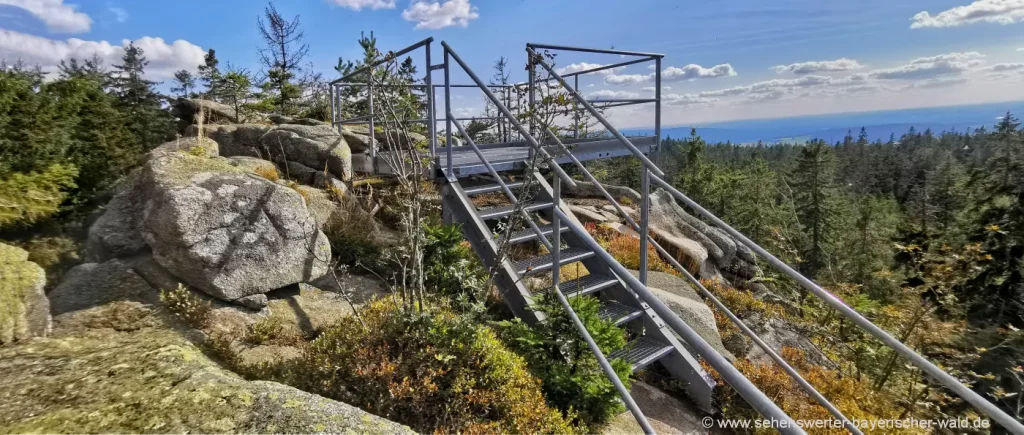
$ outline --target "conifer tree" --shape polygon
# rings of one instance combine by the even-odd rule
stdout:
[[[195,79],[189,71],[183,69],[175,72],[174,77],[174,82],[171,91],[178,94],[182,98],[189,98],[193,93],[192,91],[195,87]]]
[[[298,103],[302,96],[303,90],[300,75],[304,72],[301,66],[303,59],[308,55],[309,45],[303,42],[304,33],[300,28],[299,15],[289,21],[277,11],[273,3],[268,3],[264,12],[264,17],[258,19],[260,34],[266,46],[259,51],[261,63],[264,67],[264,80],[261,86],[269,99],[275,113],[290,115],[298,112]]]
[[[832,156],[827,144],[820,140],[813,140],[801,149],[791,176],[795,203],[800,223],[805,228],[806,236],[803,246],[801,268],[803,272],[812,277],[817,277],[819,272],[825,267],[830,250],[830,244],[834,239],[836,211],[834,200],[834,172]]]
[[[162,108],[160,95],[154,90],[157,83],[144,79],[144,69],[148,64],[143,49],[129,42],[122,59],[122,63],[114,66],[115,72],[111,85],[112,93],[117,97],[121,111],[128,128],[143,147],[147,149],[172,138],[174,129],[171,114]]]
[[[217,87],[221,74],[219,70],[219,60],[217,59],[215,50],[211,48],[204,56],[204,63],[198,66],[198,75],[200,83],[205,87],[205,91],[201,95],[202,98],[216,101],[219,93]]]

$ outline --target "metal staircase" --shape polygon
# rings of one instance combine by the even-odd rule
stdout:
[[[544,322],[543,314],[533,309],[538,296],[555,296],[645,434],[655,432],[612,368],[608,359],[623,359],[631,364],[634,372],[652,364],[662,364],[672,376],[684,382],[691,400],[702,410],[711,411],[714,382],[698,362],[698,358],[713,368],[722,379],[780,432],[802,434],[804,430],[646,287],[648,247],[652,247],[703,295],[851,433],[861,434],[857,427],[648,234],[650,186],[661,187],[700,216],[719,227],[851,321],[893,349],[935,380],[1013,433],[1024,433],[1023,425],[867,319],[687,197],[661,178],[665,174],[645,156],[660,145],[662,54],[531,44],[527,44],[529,82],[510,85],[489,85],[480,80],[447,43],[442,42],[444,62],[431,63],[431,37],[330,83],[333,124],[367,124],[374,131],[373,82],[353,83],[352,77],[395,64],[394,60],[422,47],[427,71],[422,84],[407,85],[425,92],[427,105],[424,119],[402,121],[426,123],[428,132],[427,175],[441,183],[444,222],[459,224],[481,262],[494,273],[494,282],[511,311],[528,323]],[[569,211],[561,196],[562,184],[572,187],[577,183],[560,167],[564,164],[574,165],[585,180],[591,182],[640,238],[640,277],[634,276],[598,244]],[[510,108],[511,94],[527,86],[529,90],[529,108],[533,108],[537,67],[549,73],[541,82],[555,81],[573,101],[573,120],[585,112],[598,121],[612,138],[585,139],[575,130],[572,140],[561,138],[534,116],[525,116],[521,105],[515,114]],[[653,62],[655,98],[588,101],[579,91],[579,76],[638,63]],[[631,156],[642,162],[640,222],[636,222],[581,162],[617,156]],[[516,135],[516,141],[496,144],[477,145],[461,123],[482,118],[458,118],[452,111],[451,90],[456,87],[479,89],[499,114],[490,119]],[[569,298],[584,295],[596,296],[601,304],[598,315],[626,330],[630,339],[626,347],[604,356],[572,308]],[[633,104],[654,104],[654,136],[626,138],[597,109]],[[536,50],[558,50],[632,57],[626,61],[561,75]],[[348,119],[342,118],[342,88],[364,86],[368,91],[370,115]],[[392,175],[375,146],[372,133],[368,152],[353,156],[354,170],[380,175]],[[539,243],[546,253],[526,258],[510,258],[511,246]],[[590,273],[575,279],[561,279],[561,266],[581,264]],[[477,207],[476,197],[503,194],[505,204]],[[465,85],[452,84],[453,61],[473,82]],[[436,91],[444,89],[444,118],[435,118]],[[439,151],[435,124],[445,122],[445,147]],[[444,72],[444,85],[432,84],[433,71]],[[537,277],[550,284],[530,287]],[[551,175],[550,183],[541,173],[541,168]],[[528,129],[519,120],[529,118]],[[453,140],[461,135],[464,146]]]

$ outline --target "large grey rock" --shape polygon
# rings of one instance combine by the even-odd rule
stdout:
[[[46,276],[44,270],[35,263],[28,261],[28,252],[16,247],[0,243],[0,345],[30,338],[49,334],[52,324],[49,301],[44,291]]]
[[[138,181],[138,174],[134,174],[126,184],[125,189],[115,195],[107,204],[104,212],[90,227],[86,243],[85,256],[85,261],[95,263],[103,262],[113,258],[125,257],[139,254],[148,248],[142,236],[139,226],[147,197],[136,190]]]
[[[732,357],[723,344],[713,312],[705,303],[685,279],[667,273],[650,271],[648,275],[648,287],[651,291],[655,295],[716,350],[724,355]],[[640,276],[638,271],[630,271],[635,276]]]
[[[328,128],[313,126],[284,125],[265,134],[260,140],[270,154],[272,160],[278,162],[293,161],[318,170],[325,170],[346,182],[352,178],[352,172],[351,151],[343,138]]]
[[[273,126],[258,124],[229,124],[227,125],[209,125],[203,127],[203,135],[219,143],[219,155],[225,157],[243,156],[248,157],[269,158],[269,152],[263,145],[260,140],[266,133],[274,129]],[[197,136],[199,131],[198,126],[192,125],[187,128],[184,133],[185,136]]]
[[[233,166],[225,159],[203,159],[181,154],[153,157],[143,169],[141,184],[149,199],[141,226],[143,236],[158,263],[187,284],[223,300],[231,301],[291,284],[317,278],[325,273],[331,254],[326,236],[318,229],[299,193]]]
[[[427,139],[425,135],[410,131],[407,134],[399,130],[386,130],[380,129],[380,126],[376,126],[374,134],[375,141],[375,145],[378,150],[397,149],[408,149],[412,146],[423,147],[427,146]],[[369,150],[369,137],[370,135],[368,125],[347,125],[342,127],[342,135],[347,141],[351,138],[350,146],[352,147],[352,151],[359,153]]]
[[[324,126],[331,127],[330,123],[310,118],[306,118],[294,117],[276,114],[272,114],[267,117],[273,124],[292,124],[297,125],[320,126]]]
[[[239,157],[232,157],[228,158],[229,162],[234,166],[244,168],[251,171],[266,170],[278,171],[276,165],[272,162],[258,158],[241,156]]]
[[[196,156],[215,157],[219,155],[219,148],[217,142],[206,137],[202,138],[194,137],[181,137],[158,146],[152,150],[152,153],[185,152]]]
[[[129,265],[116,259],[101,263],[86,263],[75,267],[66,274],[60,284],[49,293],[52,315],[57,316],[66,313],[83,310],[116,301],[132,301],[150,303],[156,303],[159,299],[159,293],[133,271]]]
[[[195,123],[197,114],[201,108],[205,116],[204,123],[215,124],[252,122],[262,120],[263,116],[259,114],[243,114],[240,116],[232,106],[208,100],[200,99],[190,99],[180,98],[171,103],[171,113],[184,122],[189,123]]]
[[[622,205],[640,204],[641,199],[641,195],[635,190],[628,187],[612,185],[602,185],[608,193]],[[579,197],[607,199],[597,186],[590,182],[576,181],[576,187],[572,188],[568,186],[564,186],[564,193],[570,196]]]
[[[80,319],[56,330],[53,337],[32,340],[0,348],[0,433],[329,433],[412,434],[409,428],[362,411],[355,407],[274,382],[245,380],[206,357],[201,350],[180,334],[164,325],[158,313],[137,303],[120,302],[77,313]]]

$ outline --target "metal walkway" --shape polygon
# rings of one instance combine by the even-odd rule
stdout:
[[[925,373],[1009,431],[1024,434],[1024,425],[927,360],[693,201],[662,179],[664,173],[645,156],[660,145],[662,54],[531,44],[527,45],[529,82],[511,85],[489,85],[480,80],[451,47],[442,41],[443,63],[431,63],[431,37],[331,83],[332,109],[335,125],[368,123],[372,132],[378,115],[374,113],[373,88],[388,84],[352,82],[379,68],[393,68],[401,56],[423,48],[427,72],[422,83],[408,86],[425,91],[427,105],[423,119],[403,121],[427,123],[428,150],[417,152],[402,150],[379,151],[372,145],[366,154],[353,156],[354,170],[383,175],[395,173],[380,161],[415,155],[430,163],[423,169],[441,183],[445,222],[461,224],[464,234],[483,264],[495,273],[495,283],[512,312],[529,323],[545,321],[532,307],[538,295],[554,295],[573,321],[577,329],[645,433],[654,431],[610,366],[608,358],[623,358],[636,370],[658,363],[686,385],[688,394],[698,407],[711,412],[714,383],[697,361],[704,360],[754,409],[764,417],[783,423],[778,432],[799,434],[805,431],[646,287],[648,246],[653,247],[811,396],[854,434],[862,432],[657,243],[651,236],[641,237],[639,277],[635,277],[592,238],[561,200],[562,186],[576,185],[561,166],[570,164],[583,179],[593,183],[622,219],[639,234],[648,234],[650,186],[663,188],[701,217],[722,229],[850,320],[909,360]],[[572,99],[572,120],[584,114],[596,119],[611,138],[582,140],[577,129],[569,141],[556,135],[521,104],[513,108],[511,95],[526,90],[529,109],[536,105],[536,92],[540,84],[557,87]],[[591,101],[579,93],[579,76],[647,62],[654,65],[654,98]],[[640,222],[636,222],[581,163],[585,160],[631,155],[641,163]],[[456,118],[451,107],[452,88],[479,89],[499,115],[491,119],[517,140],[491,145],[476,144],[462,122],[479,118]],[[574,311],[568,299],[580,295],[594,295],[601,301],[600,316],[627,330],[630,341],[626,348],[604,356]],[[626,138],[597,109],[635,104],[654,104],[655,136]],[[541,50],[618,55],[629,60],[560,76],[537,51]],[[361,85],[368,91],[370,115],[344,120],[342,90]],[[509,246],[538,242],[547,252],[530,258],[510,259]],[[590,274],[571,280],[562,280],[560,266],[581,263]],[[476,196],[496,193],[503,195],[506,205],[479,207],[473,202]],[[446,124],[444,144],[459,136],[468,145],[438,148],[437,122]],[[443,88],[445,116],[437,120],[435,92]],[[453,84],[450,75],[457,70],[468,76],[472,84]],[[530,288],[526,277],[543,277],[552,285]],[[444,85],[433,85],[433,71],[444,71]],[[551,172],[551,182],[540,174],[542,168]],[[547,73],[538,81],[537,70]]]

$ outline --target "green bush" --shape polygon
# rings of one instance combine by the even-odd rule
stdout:
[[[197,328],[201,328],[207,325],[211,317],[212,305],[209,301],[206,301],[196,295],[180,283],[177,288],[173,290],[161,290],[160,297],[161,302],[173,313],[177,315],[189,325]]]
[[[372,303],[362,309],[360,318],[346,317],[311,343],[304,357],[290,367],[285,381],[299,388],[348,403],[373,413],[408,425],[420,432],[469,433],[568,433],[573,429],[557,410],[549,409],[544,401],[538,380],[530,375],[522,358],[505,348],[490,329],[445,308],[431,308],[425,313],[413,313],[402,309],[386,298]]]
[[[78,174],[77,169],[73,166],[54,164],[42,172],[20,173],[13,173],[8,177],[0,181],[0,228],[22,225],[27,225],[45,218],[57,213],[61,204],[67,197],[67,191],[75,186],[74,181]]]
[[[487,273],[479,263],[476,257],[466,245],[459,225],[424,225],[426,241],[424,249],[424,263],[425,285],[432,293],[448,297],[458,302],[483,303]]]
[[[554,297],[540,298],[537,306],[548,316],[547,321],[532,328],[518,320],[497,322],[501,338],[511,349],[525,358],[532,373],[541,379],[544,395],[551,404],[570,414],[575,414],[588,433],[595,432],[617,414],[624,410],[617,391],[607,378],[566,312]],[[598,317],[599,301],[592,297],[577,297],[570,299],[571,305],[605,355],[626,345],[625,331]],[[630,383],[631,367],[627,362],[615,358],[611,363],[621,381],[628,387]]]

